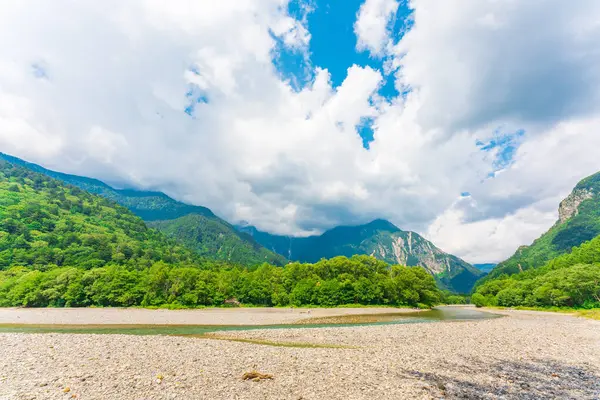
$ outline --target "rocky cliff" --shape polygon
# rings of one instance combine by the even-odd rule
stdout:
[[[253,227],[240,227],[241,230],[252,235],[255,240],[267,248],[285,256],[292,261],[315,262],[322,258],[329,258],[337,256],[350,256],[358,254],[367,254],[391,264],[398,264],[412,266],[421,266],[434,275],[440,284],[446,288],[459,292],[469,292],[474,283],[483,273],[459,258],[441,250],[432,243],[416,233],[408,231],[403,231],[388,221],[382,220],[375,220],[368,224],[356,226],[340,226],[327,231],[321,235],[304,238],[298,238],[274,235],[259,231]]]
[[[530,245],[519,247],[513,256],[496,266],[483,280],[492,279],[502,274],[515,274],[528,269],[542,266],[550,260],[565,253],[569,253],[571,249],[600,235],[600,172],[581,180],[568,196],[560,203],[558,212],[559,217],[555,224],[545,233]]]

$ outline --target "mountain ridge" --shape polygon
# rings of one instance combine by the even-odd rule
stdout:
[[[529,245],[520,246],[513,255],[493,268],[477,285],[498,277],[503,274],[511,275],[526,271],[533,268],[539,268],[554,258],[571,252],[575,248],[600,235],[600,171],[579,181],[568,196],[560,202],[558,209],[559,213],[559,218],[551,228]]]
[[[305,237],[295,237],[279,235],[274,235],[260,231],[255,226],[237,226],[237,228],[252,235],[260,243],[267,248],[285,256],[290,260],[302,262],[315,262],[323,258],[328,258],[339,255],[348,257],[353,255],[366,254],[391,264],[398,264],[412,266],[423,266],[445,288],[459,292],[469,292],[475,282],[483,273],[460,258],[442,251],[432,243],[416,233],[402,230],[387,220],[377,219],[366,224],[353,226],[338,226],[326,231],[320,235]]]
[[[217,216],[209,209],[205,207],[186,204],[176,200],[161,192],[130,189],[116,189],[97,179],[62,173],[47,169],[41,166],[4,153],[0,153],[0,158],[11,163],[75,186],[88,192],[99,195],[115,202],[125,207],[144,220],[148,225],[161,230],[180,242],[193,249],[203,256],[245,265],[257,265],[265,262],[281,265],[287,263],[285,258],[266,249],[254,240],[251,236],[241,233],[230,224]],[[196,223],[197,227],[190,227],[192,221]]]

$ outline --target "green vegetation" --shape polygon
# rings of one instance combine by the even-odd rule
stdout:
[[[416,306],[432,306],[442,298],[434,280],[424,269],[390,265],[367,256],[339,257],[310,264],[293,263],[280,268],[265,263],[257,268],[250,268],[206,260],[157,231],[147,227],[142,220],[126,209],[106,199],[32,171],[0,160],[0,306],[58,307],[67,306],[165,306],[180,307],[221,306],[226,299],[236,298],[244,304],[270,306],[305,305],[335,306],[350,303]]]
[[[350,227],[337,227],[321,235],[307,238],[293,238],[260,232],[251,226],[238,229],[214,215],[208,208],[181,203],[160,192],[115,189],[98,180],[56,172],[5,154],[0,153],[0,158],[10,163],[78,187],[90,193],[100,195],[125,207],[144,220],[151,227],[161,231],[201,256],[210,259],[254,267],[266,263],[283,266],[288,259],[303,262],[316,262],[323,258],[369,254],[390,264],[400,264],[412,266],[422,266],[434,275],[439,285],[454,292],[467,293],[483,273],[457,257],[445,253],[417,234],[403,231],[386,220],[377,220],[365,225]]]
[[[457,305],[468,304],[470,301],[470,297],[466,295],[458,294],[446,290],[442,292],[442,296],[440,301],[442,304],[453,305]]]
[[[497,266],[486,276],[478,284],[494,279],[504,274],[511,275],[533,268],[539,268],[558,256],[569,252],[575,247],[600,235],[600,172],[580,181],[570,196],[561,203],[561,213],[565,209],[571,207],[577,210],[573,215],[562,222],[558,221],[551,229],[539,238],[531,246],[523,246],[511,257]],[[578,198],[585,199],[579,204],[574,200]]]
[[[268,306],[300,306],[304,305],[333,306],[351,303],[408,306],[432,306],[440,301],[441,295],[432,276],[420,267],[389,266],[368,256],[357,256],[350,258],[338,257],[313,264],[292,263],[282,268],[265,264],[253,270],[241,267],[200,268],[172,266],[159,261],[147,269],[139,270],[114,265],[87,270],[75,267],[55,267],[46,271],[34,270],[23,267],[14,267],[0,273],[0,306],[60,307],[65,306],[158,306],[169,304],[184,307],[211,306],[221,306],[226,299],[235,298],[245,304]]]
[[[284,257],[270,251],[260,245],[246,233],[236,231],[223,221],[217,218],[211,218],[198,214],[189,214],[178,218],[169,220],[147,222],[149,226],[157,229],[205,257],[223,260],[244,265],[255,265],[264,262],[277,265],[283,265],[287,262]]]
[[[270,251],[258,244],[250,235],[238,231],[231,225],[217,216],[208,208],[181,203],[160,192],[115,189],[98,180],[56,172],[5,154],[0,153],[0,158],[10,163],[58,180],[77,187],[91,193],[96,194],[122,205],[147,222],[152,227],[159,229],[204,257],[244,265],[255,266],[265,262],[278,265],[286,264],[286,258]]]
[[[304,238],[296,238],[274,235],[259,231],[252,227],[239,227],[242,231],[252,235],[257,242],[289,259],[304,262],[315,262],[323,258],[342,256],[350,257],[354,255],[367,254],[375,257],[390,264],[405,264],[411,266],[422,266],[434,275],[441,287],[460,293],[466,293],[470,292],[475,282],[481,277],[483,273],[464,261],[437,248],[433,244],[414,232],[403,231],[388,221],[382,220],[376,220],[367,224],[356,226],[340,226],[327,231],[321,235]],[[440,270],[444,272],[435,273]]]
[[[503,274],[478,286],[471,299],[476,306],[535,307],[548,307],[595,308],[600,307],[600,235],[594,239],[573,249],[571,253],[565,254],[556,258],[540,268],[532,269],[513,275]]]
[[[559,211],[561,218],[554,226],[531,245],[520,248],[512,257],[498,265],[484,278],[478,282],[474,293],[471,298],[472,303],[478,306],[528,307],[537,308],[577,308],[590,309],[600,307],[600,235],[600,172],[579,182],[570,195],[561,203]]]
[[[56,267],[75,266],[81,269],[89,269],[107,266],[122,266],[132,270],[141,270],[159,262],[181,265],[190,265],[204,263],[199,256],[154,230],[148,228],[143,221],[127,210],[103,198],[89,194],[76,187],[64,185],[57,181],[24,168],[16,167],[0,160],[0,269],[6,270],[12,267],[24,267],[42,272]]]
[[[342,345],[301,342],[287,342],[273,341],[261,339],[253,339],[224,336],[210,334],[208,335],[183,335],[186,336],[192,336],[204,339],[218,340],[235,342],[252,344],[278,347],[301,348],[316,348],[339,349],[357,349],[353,346]]]

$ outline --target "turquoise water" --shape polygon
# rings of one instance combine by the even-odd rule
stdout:
[[[0,332],[41,333],[65,333],[110,334],[155,335],[201,335],[208,332],[262,329],[297,329],[354,326],[384,325],[422,323],[431,323],[439,321],[462,321],[498,318],[500,315],[459,307],[438,307],[431,310],[414,313],[397,313],[381,315],[382,320],[377,322],[329,323],[302,324],[258,325],[233,326],[223,325],[36,325],[4,324],[0,325]],[[350,316],[354,319],[360,319],[360,316]],[[372,314],[367,317],[373,319]],[[369,313],[367,308],[364,313]]]

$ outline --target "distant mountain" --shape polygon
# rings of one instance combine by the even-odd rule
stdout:
[[[512,275],[533,268],[538,268],[560,255],[568,253],[575,247],[600,235],[600,172],[579,182],[568,197],[559,204],[559,219],[547,232],[528,246],[521,246],[512,257],[497,265],[481,282],[498,277],[503,274]]]
[[[217,216],[209,209],[205,207],[189,205],[175,200],[160,192],[116,189],[98,180],[89,178],[52,171],[12,156],[0,153],[0,158],[14,164],[78,187],[86,191],[112,200],[128,209],[143,219],[150,226],[158,229],[206,257],[246,265],[257,265],[265,262],[277,265],[284,265],[287,259],[266,249],[250,236],[237,230],[231,225]]]
[[[481,264],[473,264],[474,267],[483,272],[488,273],[498,264],[494,263],[483,263]]]
[[[423,267],[436,277],[439,283],[448,289],[458,292],[469,292],[475,282],[483,273],[469,264],[457,257],[444,252],[418,234],[408,231],[403,231],[388,221],[379,219],[364,225],[354,226],[340,226],[327,231],[321,235],[302,238],[274,235],[259,231],[253,226],[237,227],[242,231],[251,235],[260,243],[267,248],[282,255],[291,260],[303,262],[315,262],[322,258],[329,258],[337,256],[350,256],[360,254],[371,255],[390,264],[398,264],[412,266],[418,265]]]

